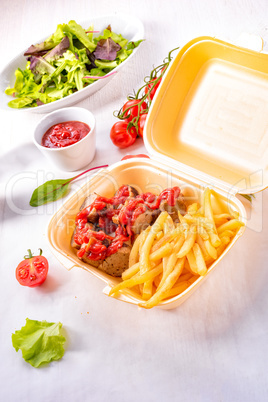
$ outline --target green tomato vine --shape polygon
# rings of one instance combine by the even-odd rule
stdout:
[[[144,84],[139,88],[137,92],[133,91],[133,94],[128,95],[127,98],[128,101],[134,100],[138,100],[134,107],[138,107],[138,111],[137,116],[133,117],[129,122],[127,128],[128,129],[134,126],[138,134],[138,123],[140,118],[142,114],[148,114],[153,98],[152,94],[160,83],[168,67],[172,60],[172,53],[180,48],[178,47],[171,50],[168,55],[163,61],[163,63],[156,67],[151,71],[150,75],[144,78]],[[129,113],[132,106],[127,107],[123,110],[124,104],[119,111],[114,112],[114,116],[121,120],[129,119],[130,115]],[[147,106],[144,110],[142,107],[145,101]]]

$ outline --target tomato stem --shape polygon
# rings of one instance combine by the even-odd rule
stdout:
[[[26,250],[28,251],[28,255],[26,255],[25,254],[24,259],[30,259],[34,256],[33,255],[31,251],[31,249]]]
[[[28,251],[28,255],[26,255],[25,254],[24,259],[29,259],[33,258],[33,252],[32,254],[31,249],[26,250]],[[41,248],[39,248],[39,256],[41,256],[43,252]]]
[[[141,116],[141,114],[148,113],[152,100],[151,93],[160,82],[164,74],[172,59],[172,53],[176,50],[180,48],[178,47],[171,50],[168,55],[164,60],[162,64],[158,66],[151,71],[150,76],[145,77],[144,81],[145,83],[135,94],[135,90],[133,95],[128,95],[127,100],[136,100],[140,101],[134,106],[138,106],[138,112],[137,116],[133,117],[131,121],[128,124],[128,129],[134,126],[138,133],[138,122]],[[129,115],[128,112],[133,106],[126,107],[124,111],[122,110],[124,106],[117,112],[114,112],[114,116],[120,119],[120,120],[124,120],[130,117],[130,113]],[[141,110],[141,107],[144,102],[147,102],[147,108]],[[147,87],[147,92],[144,92],[141,97],[142,91]]]

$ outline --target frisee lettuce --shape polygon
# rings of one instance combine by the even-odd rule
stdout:
[[[63,345],[67,339],[59,333],[63,325],[60,322],[56,323],[52,323],[45,321],[39,321],[26,318],[26,325],[12,334],[12,344],[16,351],[21,350],[23,359],[36,368],[52,361],[61,359],[64,354],[64,350]]]
[[[30,46],[24,54],[28,61],[24,70],[18,69],[15,72],[16,80],[13,88],[8,87],[4,93],[15,97],[7,104],[12,108],[34,107],[60,99],[82,89],[86,86],[95,82],[98,78],[106,75],[124,61],[142,41],[130,42],[120,34],[113,32],[110,25],[100,35],[93,37],[92,30],[92,26],[87,30],[84,29],[72,19],[68,24],[62,24],[58,25],[56,31],[42,43]],[[88,79],[89,74],[96,78]]]

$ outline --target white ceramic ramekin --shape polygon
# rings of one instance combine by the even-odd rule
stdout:
[[[96,146],[96,130],[95,117],[90,111],[84,108],[74,107],[65,108],[59,109],[43,117],[36,126],[33,139],[35,144],[44,155],[46,157],[55,164],[56,167],[65,171],[75,171],[81,169],[90,163],[94,158]],[[48,148],[41,145],[42,138],[46,131],[52,126],[58,123],[66,122],[67,121],[79,121],[88,124],[90,131],[84,138],[76,143],[66,147],[58,148]]]

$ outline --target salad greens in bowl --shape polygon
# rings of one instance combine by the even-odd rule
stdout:
[[[89,96],[104,86],[137,50],[144,35],[144,29],[141,21],[134,17],[115,15],[93,18],[89,21],[79,24],[73,20],[68,23],[59,24],[55,32],[44,40],[37,41],[20,55],[13,59],[0,74],[0,89],[3,95],[0,102],[1,108],[26,110],[40,113],[44,113],[76,103]]]

